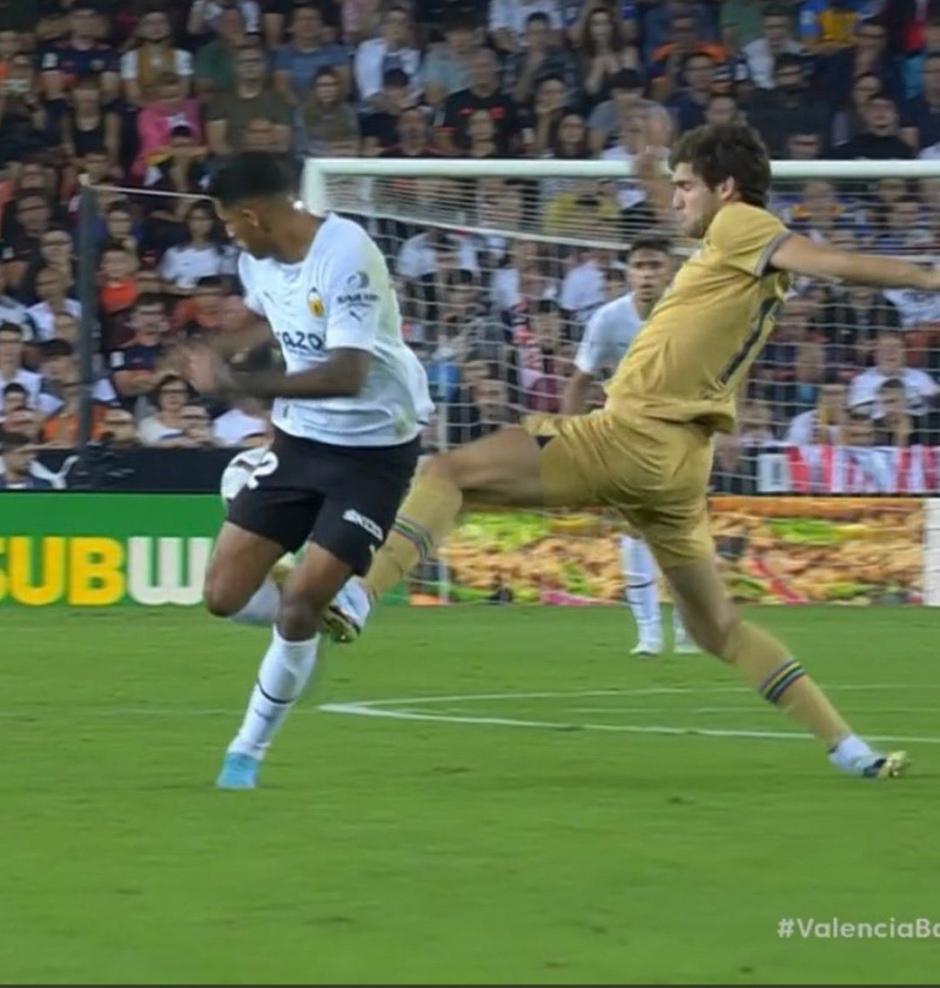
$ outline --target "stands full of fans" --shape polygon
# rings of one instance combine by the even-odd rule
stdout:
[[[46,485],[23,464],[42,447],[73,448],[79,435],[81,304],[77,263],[79,189],[83,180],[99,186],[95,241],[100,341],[93,392],[92,439],[119,448],[245,446],[269,441],[268,412],[258,403],[222,404],[193,390],[177,343],[227,332],[244,314],[234,250],[208,202],[196,199],[221,156],[244,149],[338,156],[608,159],[642,164],[662,157],[678,134],[703,123],[748,120],[779,159],[940,159],[940,0],[110,0],[0,0],[0,418],[3,432],[0,489]],[[412,224],[376,228],[402,296],[409,339],[426,362],[442,412],[426,433],[429,447],[472,439],[528,410],[557,411],[575,349],[593,310],[626,290],[624,252],[634,231],[669,229],[668,206],[641,177],[633,182],[546,181],[536,205],[538,229],[559,241],[475,237]],[[901,488],[902,450],[939,447],[940,298],[821,284],[801,281],[753,375],[739,435],[720,454],[730,472],[746,448],[786,448],[794,476],[835,475],[839,461],[819,449],[892,449],[893,477],[874,489]],[[778,190],[772,206],[795,228],[821,240],[891,253],[935,255],[940,239],[940,181],[886,177],[859,190],[818,178]],[[480,183],[475,207],[501,227],[533,206],[525,184],[509,179]],[[622,246],[564,247],[570,223],[622,235]],[[920,454],[918,469],[937,483],[929,454]]]

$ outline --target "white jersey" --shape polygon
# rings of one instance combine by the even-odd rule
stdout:
[[[362,447],[399,445],[414,439],[433,413],[425,371],[402,337],[398,301],[384,257],[366,231],[356,223],[331,213],[319,228],[303,261],[288,265],[269,258],[260,260],[242,252],[238,271],[246,292],[245,303],[253,311],[267,318],[280,347],[288,374],[307,371],[327,361],[331,349],[343,348],[366,350],[373,356],[362,392],[352,397],[274,400],[272,424],[290,435],[336,445]]]
[[[603,370],[613,371],[625,355],[644,323],[635,306],[631,292],[605,304],[592,313],[575,358],[575,364],[579,371],[595,376]]]

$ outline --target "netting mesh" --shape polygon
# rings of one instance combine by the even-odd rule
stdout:
[[[715,495],[765,494],[759,505],[733,498],[716,502],[715,531],[729,581],[740,598],[779,601],[918,599],[922,590],[922,519],[907,501],[809,501],[803,508],[789,494],[887,495],[937,491],[940,426],[935,398],[940,367],[940,298],[911,291],[883,292],[806,278],[796,281],[773,338],[752,371],[737,434],[720,442],[712,484]],[[401,294],[408,338],[427,365],[439,412],[425,439],[428,449],[456,446],[531,412],[557,412],[588,319],[601,304],[629,290],[626,249],[638,234],[674,234],[668,186],[661,177],[536,179],[510,169],[500,177],[332,176],[325,182],[330,206],[362,220],[382,245]],[[532,515],[471,517],[457,532],[444,556],[451,568],[429,567],[414,586],[436,593],[443,578],[456,596],[497,599],[507,586],[516,599],[618,599],[625,579],[617,544],[617,519]],[[878,178],[776,180],[770,206],[791,228],[817,240],[931,263],[940,206],[940,178],[904,179],[886,175]],[[540,311],[545,297],[558,303],[557,317]],[[674,238],[679,258],[694,246]],[[604,400],[599,384],[591,400]]]

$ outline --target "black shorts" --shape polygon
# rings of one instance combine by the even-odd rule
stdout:
[[[420,440],[392,447],[343,447],[295,437],[276,429],[271,450],[229,506],[228,522],[282,545],[286,551],[295,552],[309,540],[333,554],[362,576],[367,572],[374,552],[384,543],[401,502],[407,492],[419,458]]]

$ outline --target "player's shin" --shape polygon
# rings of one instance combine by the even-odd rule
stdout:
[[[280,593],[278,588],[269,577],[262,584],[245,605],[237,612],[231,616],[231,620],[237,623],[266,626],[271,626],[275,621],[280,604]]]
[[[852,735],[851,729],[820,688],[807,674],[799,662],[792,657],[784,645],[762,629],[747,622],[739,622],[730,634],[722,657],[733,663],[766,700],[783,710],[792,720],[808,729],[831,750]]]
[[[451,480],[434,473],[420,474],[402,505],[386,542],[376,554],[363,584],[374,601],[393,588],[420,562],[426,560],[451,529],[461,508],[463,497],[459,488]]]
[[[262,661],[241,727],[228,749],[229,753],[245,754],[259,760],[264,757],[273,736],[304,689],[315,667],[320,636],[304,641],[286,641],[274,628],[271,643]]]

